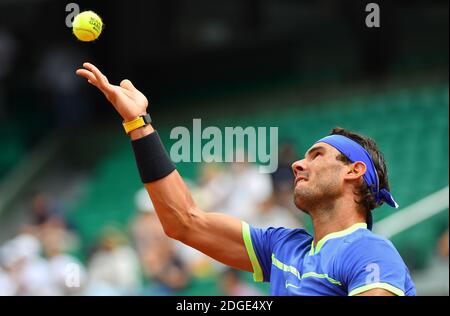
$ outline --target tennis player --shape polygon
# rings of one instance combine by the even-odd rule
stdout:
[[[292,168],[295,176],[294,191],[294,200],[297,207],[311,216],[314,229],[314,237],[302,229],[270,228],[255,228],[240,220],[220,213],[204,212],[196,206],[187,187],[165,150],[147,112],[148,101],[144,95],[134,87],[129,80],[123,80],[119,86],[110,84],[105,76],[92,64],[84,63],[83,68],[77,70],[77,74],[87,79],[89,83],[100,89],[124,120],[123,126],[130,137],[141,179],[151,198],[164,230],[168,236],[184,243],[229,266],[253,273],[255,281],[270,282],[270,295],[356,295],[377,296],[386,295],[411,296],[417,294],[407,266],[391,242],[371,232],[372,222],[371,211],[385,202],[394,208],[399,207],[390,193],[385,160],[373,140],[343,129],[334,129],[331,134],[317,141],[307,152],[304,159],[294,162]]]

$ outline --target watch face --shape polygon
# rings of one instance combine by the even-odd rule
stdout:
[[[146,124],[152,123],[151,122],[151,118],[149,114],[147,114],[143,116],[143,119]]]

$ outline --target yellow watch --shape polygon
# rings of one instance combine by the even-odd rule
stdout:
[[[147,112],[147,114],[139,116],[135,119],[131,121],[125,122],[123,122],[123,126],[125,130],[126,133],[128,134],[132,131],[147,125],[151,123],[151,118],[149,114]]]

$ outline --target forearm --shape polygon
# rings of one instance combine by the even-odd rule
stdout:
[[[193,211],[200,212],[195,208],[195,203],[187,187],[179,173],[176,170],[167,176],[154,182],[146,183],[145,186],[155,207],[156,212],[166,234],[171,237],[176,239],[181,240],[185,233],[193,224],[194,215]]]
[[[165,177],[145,184],[145,186],[154,205],[158,216],[166,234],[174,238],[179,239],[183,236],[183,232],[189,227],[191,215],[189,211],[195,209],[195,204],[189,191],[182,178],[176,170],[175,170]],[[131,140],[136,140],[151,134],[156,130],[150,125],[134,130],[130,134]]]

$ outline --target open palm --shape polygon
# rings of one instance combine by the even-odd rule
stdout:
[[[148,105],[148,100],[140,91],[136,89],[130,81],[125,79],[121,81],[120,85],[114,85],[110,84],[106,76],[102,74],[98,68],[92,64],[88,63],[83,63],[84,68],[76,70],[76,74],[87,79],[89,83],[95,86],[102,91],[108,100],[122,117],[126,121],[130,121],[141,115],[146,113],[146,109]]]

